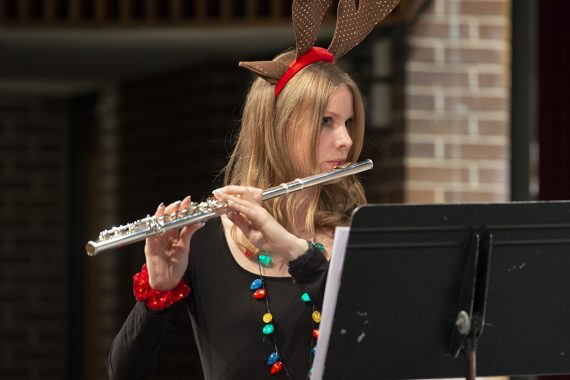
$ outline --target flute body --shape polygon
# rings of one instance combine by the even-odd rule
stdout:
[[[102,231],[97,240],[87,242],[86,251],[88,255],[94,256],[103,251],[109,249],[119,247],[141,241],[151,236],[164,233],[170,230],[181,228],[186,225],[202,222],[227,213],[227,204],[211,197],[205,201],[198,203],[193,202],[186,208],[170,214],[166,214],[161,217],[148,216],[144,218],[128,224]],[[325,183],[336,179],[366,171],[373,167],[373,162],[369,159],[343,167],[336,168],[329,172],[294,180],[268,189],[263,192],[263,201],[281,196],[316,185]]]

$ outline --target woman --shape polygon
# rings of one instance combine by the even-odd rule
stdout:
[[[250,88],[244,107],[240,134],[225,171],[225,187],[214,191],[214,196],[228,204],[229,214],[206,224],[187,225],[180,230],[147,239],[145,247],[146,266],[135,277],[134,291],[138,301],[111,346],[108,370],[111,379],[145,378],[150,374],[171,331],[168,320],[174,308],[185,307],[189,313],[206,379],[257,379],[279,375],[294,379],[303,379],[309,375],[318,333],[319,313],[335,226],[347,226],[353,207],[366,202],[362,187],[355,177],[344,177],[335,183],[318,186],[262,203],[262,190],[297,178],[328,171],[347,162],[356,162],[361,151],[364,131],[363,99],[353,80],[334,63],[334,59],[348,51],[346,47],[326,50],[312,47],[313,41],[301,48],[298,38],[297,51],[281,54],[272,61],[241,64],[259,75]],[[158,217],[188,206],[190,197],[168,206],[160,205],[154,214]],[[294,6],[292,14],[307,14]],[[390,10],[398,3],[392,0]],[[369,3],[361,1],[361,9]]]

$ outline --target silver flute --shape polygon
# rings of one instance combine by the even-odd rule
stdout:
[[[199,203],[191,202],[188,207],[159,217],[149,216],[128,224],[102,231],[96,241],[89,241],[86,245],[87,255],[94,256],[105,250],[123,246],[141,241],[151,236],[162,234],[170,230],[181,228],[186,225],[202,222],[227,213],[227,204],[210,196],[207,200]],[[361,162],[336,168],[329,172],[318,174],[301,179],[297,179],[263,191],[262,200],[267,200],[281,196],[316,185],[321,184],[343,177],[356,174],[373,168],[373,161],[368,159]]]

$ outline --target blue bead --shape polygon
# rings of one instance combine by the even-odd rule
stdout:
[[[314,356],[316,353],[316,346],[314,346],[311,351],[311,352]]]
[[[259,279],[255,279],[250,285],[250,290],[254,291],[262,287],[263,285],[263,280]]]
[[[279,355],[277,352],[273,352],[268,356],[267,363],[268,365],[272,365],[280,359]]]
[[[306,303],[311,302],[311,299],[308,293],[306,293],[306,292],[302,294],[301,299],[302,301]]]

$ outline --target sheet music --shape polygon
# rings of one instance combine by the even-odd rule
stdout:
[[[350,227],[336,227],[333,246],[324,296],[322,312],[322,318],[319,329],[319,338],[317,342],[315,359],[313,363],[311,379],[321,379],[324,373],[324,366],[327,353],[336,305],[346,250],[347,242],[350,230]]]

